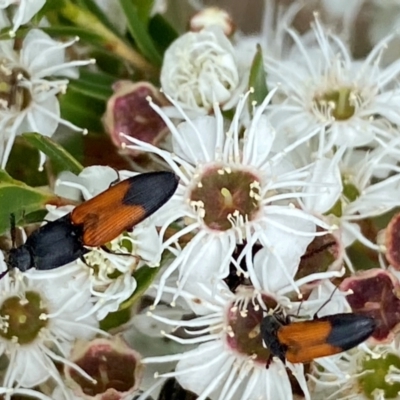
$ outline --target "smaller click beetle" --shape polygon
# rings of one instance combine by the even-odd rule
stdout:
[[[261,323],[261,335],[265,345],[271,351],[271,358],[267,365],[268,368],[273,356],[277,357],[285,364],[286,360],[292,363],[308,363],[312,361],[316,358],[333,355],[350,349],[368,339],[373,332],[376,326],[375,320],[371,317],[349,313],[343,313],[321,317],[317,317],[312,320],[305,321],[291,322],[289,317],[286,317],[281,314],[275,313],[264,317]]]

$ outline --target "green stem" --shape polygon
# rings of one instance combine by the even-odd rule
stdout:
[[[140,54],[135,50],[130,47],[116,35],[105,27],[96,17],[89,12],[69,2],[66,2],[61,9],[61,14],[76,25],[86,29],[89,29],[96,34],[100,36],[103,41],[106,48],[129,62],[134,68],[139,70],[148,74],[156,75],[158,73],[158,69],[150,63]]]

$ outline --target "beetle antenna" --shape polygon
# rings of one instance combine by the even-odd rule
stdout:
[[[116,179],[114,180],[110,183],[109,188],[113,186],[121,181],[121,179],[119,171],[115,168],[113,168],[117,175]]]
[[[329,297],[319,308],[315,313],[313,319],[317,318],[318,317],[318,313],[330,302],[333,296],[336,291],[337,289],[338,291],[338,286],[336,286],[334,290],[332,292]]]
[[[15,248],[16,246],[16,228],[15,215],[16,214],[12,213],[10,215],[10,232],[12,244],[12,247]]]
[[[6,274],[11,270],[7,267],[7,269],[1,273],[0,274],[0,280],[2,280]]]

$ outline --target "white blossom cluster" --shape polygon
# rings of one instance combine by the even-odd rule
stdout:
[[[6,400],[20,395],[41,399],[164,399],[181,391],[191,392],[194,398],[205,400],[400,399],[400,352],[398,330],[400,319],[400,267],[397,211],[400,205],[400,60],[392,43],[399,39],[400,11],[387,28],[380,23],[388,9],[380,3],[357,1],[350,7],[321,0],[321,14],[314,13],[309,30],[297,30],[295,21],[306,6],[296,0],[286,9],[265,0],[262,32],[250,37],[233,30],[234,24],[227,13],[214,7],[199,10],[189,25],[191,30],[179,36],[165,52],[159,82],[168,105],[164,107],[148,96],[148,105],[169,130],[168,140],[155,144],[121,132],[123,146],[133,154],[144,154],[179,177],[179,185],[173,197],[152,216],[102,248],[92,248],[83,258],[61,267],[47,270],[11,271],[0,280],[0,355],[1,394]],[[65,50],[76,42],[58,42],[38,28],[29,31],[18,48],[12,38],[0,42],[2,84],[0,117],[2,166],[6,165],[16,135],[32,130],[51,137],[60,123],[74,129],[80,129],[61,118],[57,95],[65,91],[69,82],[61,77],[78,77],[75,67],[86,65],[92,61],[65,61]],[[280,313],[293,323],[348,312],[376,318],[376,328],[369,340],[348,351],[301,362],[283,361],[267,348],[260,327],[264,317]],[[91,165],[78,175],[63,172],[56,181],[55,193],[64,197],[89,199],[106,190],[117,179],[126,179],[138,172]],[[379,15],[369,29],[370,51],[361,58],[355,58],[349,39],[366,2]],[[2,12],[0,25],[16,31],[40,10],[45,1],[0,1],[0,8],[12,12],[12,24]],[[141,287],[134,273],[149,267],[159,273],[129,312],[128,318],[109,329],[103,323],[121,311]],[[61,207],[48,206],[47,222],[62,217],[73,209],[73,205]],[[253,77],[257,55],[264,80],[261,86]],[[400,8],[399,1],[390,1],[386,7]],[[8,270],[7,262],[0,260],[0,272]]]

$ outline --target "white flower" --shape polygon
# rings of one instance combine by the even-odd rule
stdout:
[[[232,45],[219,27],[214,26],[199,32],[189,32],[181,36],[166,50],[160,77],[162,88],[165,94],[169,96],[184,108],[199,113],[205,114],[212,110],[214,103],[218,102],[222,105],[230,100],[235,94],[241,83],[241,76],[236,58],[234,49]]]
[[[365,220],[382,215],[400,205],[400,169],[390,160],[395,158],[399,150],[397,150],[399,140],[393,140],[384,148],[379,148],[367,153],[363,151],[354,149],[344,152],[340,149],[331,160],[325,159],[321,163],[324,168],[313,175],[316,183],[322,179],[328,179],[332,182],[337,182],[337,187],[343,189],[339,191],[321,191],[320,196],[307,198],[303,201],[307,210],[328,214],[327,218],[333,223],[338,225],[342,243],[346,247],[350,246],[357,240],[367,247],[379,252],[384,251],[384,247],[366,237],[362,231],[359,222]],[[345,255],[346,264],[353,270],[351,259]],[[384,174],[388,177],[376,181],[376,177]]]
[[[54,362],[68,364],[78,372],[86,376],[80,368],[66,359],[76,338],[89,339],[99,332],[97,319],[88,316],[84,321],[77,321],[92,307],[89,288],[82,281],[76,282],[76,278],[72,274],[59,278],[30,280],[28,276],[23,276],[17,269],[0,281],[0,353],[8,357],[9,363],[3,386],[10,389],[11,393],[19,393],[20,387],[30,388],[38,385],[50,378],[56,381],[58,385],[63,386],[62,380]],[[1,254],[0,267],[1,271],[5,271],[6,267]]]
[[[314,43],[310,45],[292,30],[288,29],[289,34],[296,44],[291,60],[280,61],[266,56],[266,69],[272,85],[279,82],[286,97],[282,101],[270,107],[275,115],[277,129],[284,129],[289,140],[294,140],[303,134],[303,131],[319,129],[318,134],[309,145],[321,154],[325,154],[335,146],[356,147],[366,145],[378,146],[380,140],[387,142],[398,135],[396,129],[386,129],[390,124],[399,125],[400,115],[397,105],[400,99],[400,93],[396,79],[400,71],[400,62],[398,61],[383,69],[379,65],[381,55],[392,36],[387,37],[377,45],[363,62],[356,62],[352,60],[350,51],[337,36],[325,32],[317,18],[313,27]]]
[[[13,23],[13,29],[10,33],[10,35],[14,34],[17,29],[22,25],[30,21],[35,14],[42,8],[46,1],[47,0],[0,0],[0,9],[4,9],[10,6],[14,8],[14,13],[12,21]]]
[[[145,265],[152,267],[159,266],[162,251],[161,242],[154,224],[148,220],[139,224],[130,232],[126,232],[116,238],[109,243],[107,248],[90,248],[90,252],[85,255],[85,263],[78,259],[64,267],[39,273],[44,276],[58,276],[72,272],[88,283],[92,295],[96,300],[94,306],[89,310],[88,314],[96,313],[98,320],[102,319],[110,312],[117,311],[119,306],[133,294],[137,286],[136,280],[132,275],[134,271]],[[86,200],[87,200],[107,189],[111,183],[118,178],[124,179],[137,174],[127,171],[117,172],[109,167],[93,166],[84,169],[78,177],[72,174],[63,174],[63,179],[58,178],[56,194],[66,193],[66,187],[78,188]],[[58,208],[50,207],[46,220],[52,221],[63,216],[67,213],[72,211],[72,206]]]
[[[240,137],[243,128],[239,120],[247,103],[247,95],[242,97],[230,126],[224,126],[224,120],[219,107],[214,108],[215,117],[207,116],[191,120],[181,111],[186,120],[176,128],[159,107],[151,105],[165,121],[173,136],[173,154],[132,138],[126,138],[134,144],[130,148],[153,152],[162,157],[181,178],[179,187],[169,203],[156,213],[156,223],[162,226],[162,235],[174,220],[185,225],[175,226],[176,233],[167,239],[163,246],[173,252],[177,257],[161,276],[160,289],[155,301],[159,301],[163,286],[170,275],[179,268],[179,289],[190,279],[213,280],[227,276],[231,262],[241,271],[240,261],[251,253],[253,245],[257,242],[272,249],[281,240],[290,242],[294,248],[307,246],[315,236],[316,223],[329,231],[330,227],[317,218],[295,207],[293,203],[303,196],[302,188],[308,185],[309,167],[295,169],[290,160],[290,152],[300,143],[293,143],[277,155],[270,151],[276,134],[263,113],[273,93],[271,93],[260,107],[254,111],[254,117],[244,131],[244,139]],[[236,244],[248,243],[236,261],[233,257]],[[181,252],[178,241],[185,236],[191,238]]]
[[[293,291],[293,277],[297,270],[298,265],[290,271],[285,271],[275,265],[272,259],[265,266],[255,261],[258,280],[264,284],[262,269],[267,268],[265,275],[277,278],[268,283],[268,288],[255,289],[250,286],[240,287],[234,295],[222,281],[218,283],[215,288],[193,281],[188,284],[182,295],[199,317],[189,320],[175,320],[157,315],[152,315],[155,320],[177,327],[184,327],[191,337],[183,339],[173,335],[164,333],[166,337],[179,343],[189,345],[199,344],[197,348],[178,354],[156,357],[143,358],[143,363],[160,363],[178,361],[175,371],[158,375],[162,378],[175,377],[184,388],[194,392],[202,399],[209,397],[213,400],[248,400],[258,399],[291,400],[293,395],[286,368],[291,371],[298,382],[307,400],[311,398],[306,384],[303,364],[294,364],[287,362],[285,366],[278,358],[271,359],[272,355],[268,349],[264,347],[260,331],[260,324],[266,312],[276,309],[285,313],[301,310],[302,315],[308,315],[326,301],[327,297],[317,296],[311,301],[298,302],[293,303],[288,296]],[[312,274],[294,285],[298,291],[300,284],[340,275],[334,273]],[[174,288],[166,288],[167,291],[173,292]],[[270,362],[269,368],[265,365]],[[327,309],[332,305],[328,304]]]
[[[60,123],[74,130],[81,130],[61,117],[57,94],[65,92],[69,80],[63,79],[47,79],[57,76],[77,77],[77,72],[74,67],[91,63],[93,61],[65,61],[65,48],[71,46],[75,41],[64,43],[55,41],[42,31],[33,28],[23,40],[21,50],[17,52],[13,49],[14,45],[14,40],[5,40],[0,42],[0,75],[5,87],[0,96],[0,128],[2,135],[0,142],[1,167],[4,168],[16,136],[24,132],[37,132],[51,137]],[[4,26],[4,20],[0,26]]]

